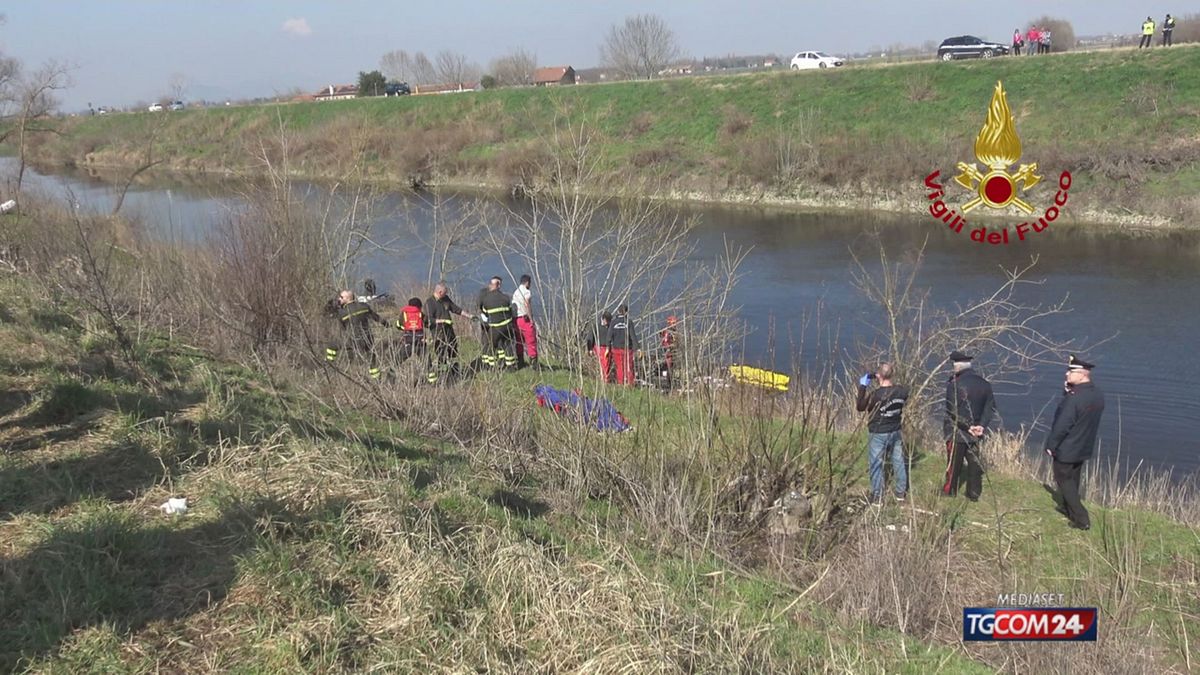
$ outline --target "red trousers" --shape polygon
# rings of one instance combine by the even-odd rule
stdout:
[[[616,365],[616,382],[625,385],[631,385],[635,383],[633,363],[634,350],[613,348],[612,355]]]
[[[523,350],[524,358],[536,359],[538,355],[537,342],[537,333],[535,324],[526,316],[517,317],[517,323],[520,335],[519,344],[519,349]]]
[[[598,360],[600,376],[601,380],[605,382],[610,382],[611,380],[609,375],[610,371],[610,356],[608,348],[597,345],[593,350]]]

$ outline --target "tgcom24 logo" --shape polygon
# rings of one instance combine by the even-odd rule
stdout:
[[[976,139],[974,147],[975,163],[957,162],[958,173],[952,181],[957,187],[954,194],[948,194],[944,185],[938,181],[942,171],[936,169],[925,178],[924,185],[929,191],[926,195],[930,215],[957,233],[967,234],[973,242],[1000,245],[1024,241],[1043,231],[1063,213],[1068,202],[1072,175],[1066,170],[1059,175],[1052,202],[1047,205],[1036,219],[1027,220],[1012,227],[1001,225],[970,227],[965,214],[982,205],[998,211],[1018,210],[1031,217],[1036,211],[1030,191],[1044,181],[1038,173],[1038,163],[1021,163],[1022,146],[1002,82],[998,81],[994,89],[985,122]]]

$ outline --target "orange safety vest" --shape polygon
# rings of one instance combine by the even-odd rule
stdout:
[[[424,327],[423,316],[421,309],[411,305],[407,305],[402,310],[403,316],[400,327],[403,331],[416,332],[422,331]]]

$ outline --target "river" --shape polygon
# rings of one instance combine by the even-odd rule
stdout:
[[[1049,229],[1021,245],[989,246],[975,244],[926,218],[854,214],[819,214],[699,207],[688,209],[701,219],[697,255],[711,257],[723,250],[726,239],[750,250],[734,301],[752,331],[745,344],[747,361],[767,365],[768,322],[774,320],[779,353],[807,330],[791,318],[820,312],[820,324],[826,335],[837,334],[841,353],[852,353],[854,341],[873,335],[873,310],[852,283],[850,250],[866,230],[878,230],[893,255],[918,249],[927,239],[926,254],[919,280],[935,306],[949,307],[991,293],[1005,279],[1002,269],[1028,265],[1033,254],[1038,258],[1033,277],[1043,283],[1026,287],[1020,297],[1024,303],[1049,305],[1068,297],[1071,313],[1046,318],[1039,326],[1052,339],[1075,337],[1100,345],[1086,356],[1097,363],[1094,378],[1107,394],[1108,405],[1101,429],[1100,456],[1185,477],[1200,471],[1200,444],[1192,423],[1200,417],[1200,400],[1192,393],[1200,382],[1200,358],[1194,346],[1200,323],[1200,233],[1185,232],[1143,237],[1095,228]],[[203,234],[237,199],[219,184],[198,185],[167,179],[131,188],[122,213],[138,216],[173,236],[189,239]],[[1034,443],[1042,437],[1060,394],[1064,368],[1059,365],[1037,365],[1027,386],[997,386],[998,406],[1006,428],[1035,424]],[[72,195],[82,208],[110,211],[117,195],[113,185],[76,173],[44,175],[33,172],[26,180],[52,196]],[[429,217],[426,204],[401,191],[385,196],[385,212]],[[375,255],[368,270],[384,289],[397,280],[396,262]],[[480,268],[460,277],[460,287],[477,288],[493,270]],[[403,226],[386,217],[374,228],[396,236]],[[0,172],[10,170],[12,159],[0,159]],[[980,356],[981,370],[987,369],[987,353]],[[407,278],[425,278],[424,270]],[[780,355],[780,368],[790,361]]]

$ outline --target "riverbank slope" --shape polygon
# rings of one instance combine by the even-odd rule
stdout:
[[[922,179],[936,168],[951,176],[958,161],[973,161],[973,147],[997,79],[1004,82],[1023,148],[1021,162],[1036,162],[1047,180],[1033,192],[1036,204],[1051,203],[1055,176],[1069,170],[1074,176],[1068,220],[1163,227],[1200,225],[1200,48],[1124,50],[946,63],[915,63],[886,68],[847,67],[833,71],[777,72],[565,87],[507,89],[451,95],[307,102],[161,113],[125,113],[67,120],[62,135],[38,135],[30,157],[49,165],[131,170],[148,163],[186,173],[261,176],[272,165],[304,178],[371,181],[401,185],[454,185],[506,189],[538,184],[556,147],[550,130],[568,121],[589,133],[588,151],[603,172],[619,172],[638,194],[700,201],[920,212],[928,208]]]

